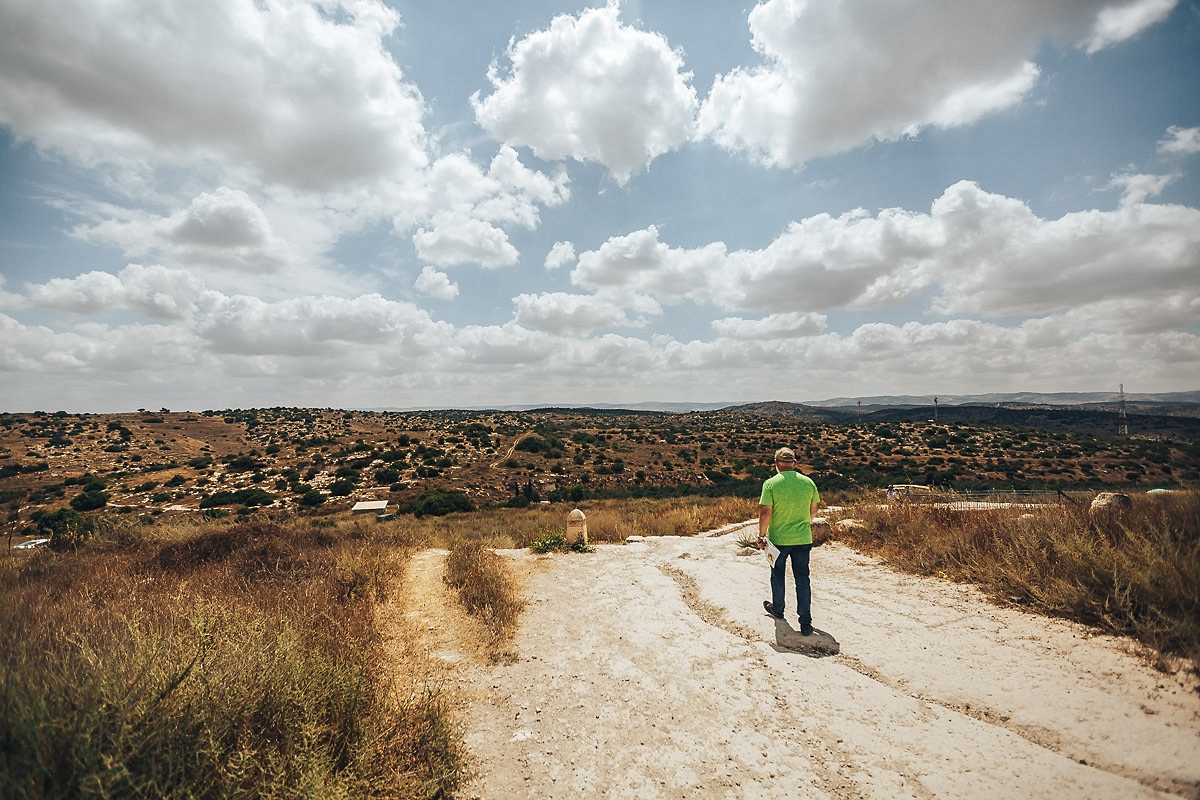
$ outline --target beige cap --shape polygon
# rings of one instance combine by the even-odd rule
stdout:
[[[778,449],[775,453],[775,461],[780,462],[796,462],[796,457],[794,451],[786,447]]]

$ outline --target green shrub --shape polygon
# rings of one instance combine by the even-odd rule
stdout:
[[[96,490],[82,492],[70,501],[70,507],[77,511],[89,511],[102,508],[107,505],[110,495],[105,492]]]
[[[425,491],[414,500],[410,507],[406,506],[403,510],[411,510],[417,517],[432,516],[442,516],[456,512],[466,512],[475,510],[475,504],[464,493],[454,490],[443,490],[436,489]]]
[[[200,509],[205,509],[229,505],[239,505],[250,507],[269,505],[274,502],[276,496],[262,489],[255,487],[231,491],[220,491],[202,499],[199,504]]]
[[[310,489],[299,498],[298,502],[301,506],[308,507],[313,507],[318,506],[326,502],[326,496],[316,489]]]

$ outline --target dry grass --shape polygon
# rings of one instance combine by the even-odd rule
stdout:
[[[254,523],[189,536],[170,531],[166,541],[121,548],[104,541],[76,553],[41,553],[21,563],[10,562],[0,578],[7,601],[0,610],[0,738],[0,796],[22,798],[81,796],[120,797],[448,797],[463,778],[465,760],[460,737],[437,693],[405,694],[397,691],[384,667],[374,609],[408,550],[343,531]]]
[[[494,660],[503,660],[513,657],[508,647],[516,630],[524,603],[518,582],[505,559],[478,543],[460,542],[450,553],[446,561],[445,583],[456,591],[467,612],[481,621],[489,633],[488,651]]]
[[[467,756],[447,697],[427,684],[399,685],[405,669],[385,659],[378,613],[416,548],[449,547],[445,581],[456,590],[468,612],[486,624],[492,657],[504,659],[524,604],[518,582],[496,548],[526,547],[548,531],[563,530],[569,506],[538,506],[381,523],[360,518],[271,519],[237,525],[203,522],[147,527],[99,519],[80,550],[0,560],[0,757],[0,797],[125,796],[451,797],[464,778]],[[1200,495],[1194,492],[1137,498],[1127,512],[1096,519],[1078,507],[959,512],[915,505],[880,506],[863,498],[852,511],[869,529],[844,533],[841,539],[907,570],[976,582],[997,599],[1135,637],[1163,654],[1200,658]],[[690,535],[754,517],[757,498],[590,501],[584,505],[591,542],[620,542],[632,535]]]
[[[1200,664],[1200,492],[1134,496],[1131,510],[1095,517],[1082,505],[1062,505],[981,511],[956,511],[912,504],[889,505],[863,504],[849,512],[869,526],[843,534],[839,539],[903,569],[925,575],[943,574],[978,584],[993,598],[1042,613],[1078,621],[1111,633],[1130,636],[1162,655],[1183,657]]]
[[[411,691],[395,681],[406,669],[386,664],[377,614],[415,548],[450,547],[445,580],[489,631],[491,656],[504,659],[524,604],[511,569],[490,549],[526,546],[547,530],[563,529],[569,506],[537,506],[380,523],[373,520],[322,517],[302,520],[265,512],[242,524],[198,519],[148,526],[125,519],[89,515],[87,532],[65,550],[3,559],[0,574],[6,601],[0,609],[0,796],[19,798],[74,796],[228,797],[233,796],[344,797],[449,797],[466,771],[463,744],[446,698],[433,688]],[[752,503],[727,499],[600,501],[585,504],[592,542],[620,542],[630,535],[691,535],[752,514]]]

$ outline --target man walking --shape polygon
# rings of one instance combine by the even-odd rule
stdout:
[[[770,580],[772,599],[763,603],[767,613],[778,619],[784,619],[785,601],[785,576],[786,562],[791,559],[796,591],[798,619],[802,636],[813,635],[809,565],[812,542],[811,522],[820,502],[818,490],[811,478],[796,471],[796,458],[792,449],[785,447],[775,452],[776,474],[764,482],[760,496],[758,548],[765,549],[768,538],[780,551],[771,568]]]

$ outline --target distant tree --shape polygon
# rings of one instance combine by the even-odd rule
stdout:
[[[375,480],[378,485],[391,484],[399,480],[400,473],[399,469],[392,467],[381,467],[375,471]]]
[[[412,511],[417,517],[428,516],[441,516],[455,512],[475,511],[475,504],[463,493],[458,491],[433,489],[425,491],[412,502]]]
[[[326,497],[319,491],[315,489],[309,489],[304,495],[299,498],[298,503],[304,507],[313,507],[321,505],[326,501]]]
[[[110,495],[105,492],[96,490],[82,492],[70,501],[70,506],[77,511],[88,511],[102,508],[107,505]]]
[[[237,455],[230,459],[227,466],[230,471],[250,471],[256,469],[261,465],[250,455]]]

